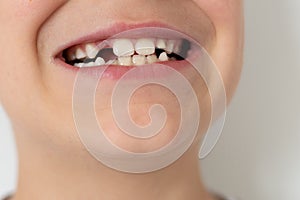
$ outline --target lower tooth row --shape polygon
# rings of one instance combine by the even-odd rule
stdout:
[[[75,63],[74,66],[77,67],[89,67],[98,66],[106,64],[112,64],[126,66],[133,66],[131,65],[137,66],[147,64],[151,64],[157,62],[161,62],[170,60],[166,52],[162,52],[158,58],[157,57],[155,54],[150,55],[146,56],[140,55],[126,56],[122,57],[118,57],[118,59],[114,61],[112,60],[105,62],[103,58],[99,57],[93,62],[85,63]]]

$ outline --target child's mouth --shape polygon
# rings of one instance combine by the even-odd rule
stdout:
[[[107,34],[100,33],[99,35],[95,34],[91,36],[79,40],[70,45],[66,46],[60,50],[60,53],[56,54],[55,59],[61,65],[69,69],[77,71],[80,69],[86,69],[91,72],[93,72],[105,69],[104,77],[109,77],[113,79],[118,79],[133,68],[137,68],[142,76],[137,74],[137,78],[152,76],[158,77],[166,75],[163,70],[158,70],[155,64],[163,64],[168,66],[177,70],[181,70],[190,68],[190,62],[193,58],[197,57],[199,52],[195,51],[195,40],[184,34],[167,28],[157,27],[143,27],[139,28],[133,27],[125,27],[127,28],[124,32],[121,27],[120,32],[118,29],[114,35],[110,29]],[[148,69],[152,69],[151,75],[150,73]]]
[[[155,38],[143,38],[133,39],[122,38],[118,39],[113,39],[102,42],[96,42],[76,45],[66,49],[61,53],[60,58],[66,63],[74,67],[92,67],[110,64],[124,66],[137,66],[159,62],[176,61],[184,60],[187,56],[190,49],[191,49],[189,40],[183,39],[179,39],[175,40],[171,39]]]

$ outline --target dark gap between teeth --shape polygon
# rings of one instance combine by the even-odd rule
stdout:
[[[184,39],[183,39],[180,53],[176,56],[182,57],[183,60],[187,58],[189,50],[191,49],[191,44],[188,40]]]
[[[101,49],[96,56],[92,61],[87,61],[90,62],[95,62],[98,57],[99,57],[103,58],[105,62],[108,62],[110,60],[114,60],[118,57],[115,55],[114,56],[113,49],[111,48],[103,48],[105,49]]]

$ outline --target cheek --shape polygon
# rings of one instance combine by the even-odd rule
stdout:
[[[34,96],[41,87],[41,75],[39,69],[36,42],[37,35],[40,27],[55,10],[62,6],[65,1],[61,0],[54,1],[32,0],[14,0],[16,1],[0,0],[0,21],[1,25],[0,46],[5,48],[0,55],[0,100],[1,102],[9,113],[13,112],[20,113],[34,101]]]
[[[209,1],[205,0],[194,0],[195,4],[205,12],[207,16],[211,19],[216,31],[216,41],[213,49],[209,52],[214,61],[218,67],[223,78],[227,94],[228,100],[230,100],[235,90],[238,83],[240,77],[241,69],[243,58],[244,26],[243,9],[243,0],[213,0]]]
[[[227,22],[231,23],[233,18],[237,16],[238,16],[242,9],[243,5],[243,1],[241,0],[209,0],[211,1],[203,0],[193,0],[202,10],[206,12],[207,15],[211,18],[213,22],[218,24],[222,22],[222,23]]]

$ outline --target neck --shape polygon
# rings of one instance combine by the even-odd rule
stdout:
[[[197,156],[192,156],[197,154],[196,149],[192,149],[170,166],[155,172],[143,174],[131,174],[119,172],[106,167],[92,157],[84,150],[76,153],[72,152],[67,153],[56,150],[48,150],[29,143],[27,146],[24,140],[18,144],[19,158],[19,177],[17,190],[13,200],[37,199],[50,200],[63,200],[67,199],[78,200],[84,199],[95,200],[103,199],[122,200],[154,200],[183,200],[187,199],[192,200],[211,200],[211,198],[200,181],[199,169]]]

